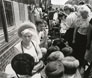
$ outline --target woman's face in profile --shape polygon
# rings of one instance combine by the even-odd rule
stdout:
[[[32,35],[29,31],[28,33],[26,33],[22,34],[22,38],[23,42],[28,43],[31,41]]]

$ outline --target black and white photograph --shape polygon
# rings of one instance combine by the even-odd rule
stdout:
[[[92,0],[0,0],[0,78],[92,78]]]

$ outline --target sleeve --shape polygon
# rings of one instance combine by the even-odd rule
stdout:
[[[73,18],[72,15],[68,15],[70,16],[67,16],[66,20],[67,28],[68,29],[72,26],[73,22]]]
[[[53,20],[57,20],[58,16],[58,14],[56,13],[54,13],[53,18]]]

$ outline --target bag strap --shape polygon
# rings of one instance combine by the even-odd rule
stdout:
[[[21,45],[22,53],[24,53],[23,44],[22,40],[21,42]],[[31,41],[33,46],[34,46],[36,52],[38,55],[37,50],[34,43],[32,42],[34,41]]]
[[[37,54],[38,56],[38,53],[34,43],[32,42],[34,41],[31,41],[34,47]]]
[[[23,46],[23,42],[21,40],[21,47],[22,53],[24,53]]]

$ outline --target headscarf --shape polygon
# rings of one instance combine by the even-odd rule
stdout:
[[[82,12],[86,12],[84,11],[88,12],[88,14],[92,11],[86,6],[88,5],[80,5],[78,8],[78,12],[81,13]]]
[[[22,34],[22,30],[23,32],[25,29],[25,33],[28,32],[32,33],[32,39],[31,37],[32,40],[37,42],[39,44],[38,42],[40,42],[37,32],[37,30],[35,24],[31,23],[33,22],[26,21],[20,25],[18,29],[18,35],[21,39]],[[26,29],[27,29],[27,30],[26,31]]]

